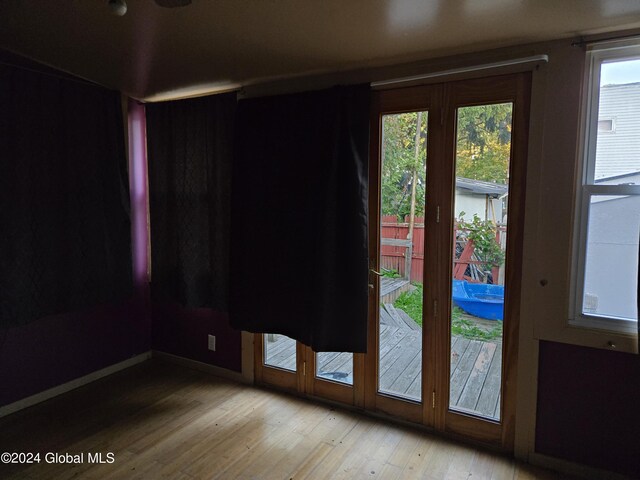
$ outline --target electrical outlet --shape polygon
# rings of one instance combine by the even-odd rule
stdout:
[[[208,334],[208,349],[215,352],[216,350],[216,337],[213,335]]]

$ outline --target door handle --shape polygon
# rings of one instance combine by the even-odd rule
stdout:
[[[370,273],[371,272],[380,277],[382,277],[384,274],[373,269],[370,269]]]

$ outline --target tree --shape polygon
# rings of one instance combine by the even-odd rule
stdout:
[[[398,114],[391,114],[383,116],[382,168],[381,191],[382,195],[381,208],[383,215],[394,215],[401,221],[411,215],[412,203],[415,207],[415,216],[424,216],[427,154],[426,150],[428,117],[427,112],[409,112]],[[463,107],[457,110],[457,130],[456,175],[460,177],[507,184],[511,141],[512,103],[497,104]]]
[[[508,184],[508,168],[510,155],[512,114],[512,103],[486,105],[458,108],[458,121],[456,163],[456,175],[461,177],[504,184]]]
[[[410,214],[413,196],[416,216],[424,215],[426,160],[427,112],[421,112],[419,133],[417,136],[418,112],[385,115],[383,119],[382,172],[382,215],[395,215],[401,221]],[[411,194],[415,185],[415,195]]]

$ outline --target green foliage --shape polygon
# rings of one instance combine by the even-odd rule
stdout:
[[[419,325],[422,326],[423,302],[423,284],[414,284],[415,288],[414,290],[407,292],[403,292],[394,303],[394,307],[402,309],[406,313]]]
[[[472,222],[466,222],[464,219],[465,212],[460,212],[458,223],[459,230],[465,230],[467,238],[473,241],[475,254],[478,259],[484,263],[492,267],[499,267],[504,263],[505,257],[505,253],[499,244],[496,239],[496,226],[489,220],[481,220],[475,213]]]
[[[427,112],[421,114],[419,144],[419,154],[416,160],[415,146],[418,112],[407,113],[387,115],[383,116],[382,175],[381,187],[382,201],[381,209],[383,215],[395,215],[401,222],[410,212],[411,190],[414,168],[417,174],[416,193],[416,216],[424,216],[426,162]]]
[[[474,324],[474,322],[464,317],[463,311],[459,307],[454,307],[452,311],[451,326],[451,331],[452,335],[456,335],[471,339],[486,341],[502,337],[502,322],[497,322],[495,327],[490,330],[483,329]],[[413,284],[416,288],[412,291],[408,292],[403,292],[394,303],[394,307],[401,309],[407,313],[418,325],[422,326],[423,302],[423,284]]]
[[[458,119],[456,165],[456,175],[461,177],[504,184],[508,183],[508,168],[510,155],[512,115],[512,103],[499,104],[465,107],[458,109]]]
[[[401,222],[409,214],[414,168],[416,173],[416,216],[424,216],[426,177],[428,112],[422,112],[420,116],[420,133],[418,141],[418,154],[416,158],[416,134],[419,112],[405,113],[384,115],[382,124],[383,134],[382,150],[381,205],[382,215],[395,215]],[[458,109],[456,165],[456,175],[461,177],[504,184],[508,183],[508,169],[511,143],[512,103],[464,107]]]
[[[397,270],[390,270],[382,269],[382,271],[383,277],[392,278],[401,278],[401,276],[398,272]]]
[[[451,330],[452,335],[462,336],[469,339],[476,340],[491,340],[502,337],[502,322],[497,322],[495,327],[490,330],[486,330],[479,327],[470,320],[463,316],[463,312],[459,307],[455,307],[452,309]]]

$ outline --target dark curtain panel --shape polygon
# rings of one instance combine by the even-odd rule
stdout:
[[[320,351],[366,352],[368,285],[367,201],[370,93],[368,86],[334,88],[317,92],[244,100],[239,105],[233,174],[232,205],[231,323],[236,328],[252,332],[284,334]]]
[[[236,106],[236,93],[219,95],[147,105],[147,129],[150,205],[152,282],[151,287],[153,299],[158,302],[175,301],[187,307],[211,307],[221,311],[227,311],[229,276],[229,245],[231,157]]]
[[[128,185],[121,103],[119,93],[73,80],[0,65],[0,229],[0,328],[20,325],[47,315],[71,311],[124,298],[132,292],[132,277]]]

